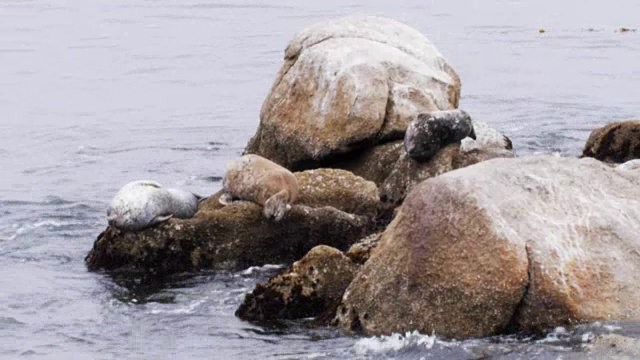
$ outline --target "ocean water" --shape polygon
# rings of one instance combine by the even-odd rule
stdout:
[[[278,270],[272,266],[241,271],[177,275],[161,283],[148,279],[88,272],[82,260],[106,224],[105,209],[110,199],[122,185],[132,180],[153,179],[167,186],[181,186],[205,196],[219,190],[225,162],[239,155],[258,125],[259,109],[281,64],[287,41],[298,31],[318,21],[350,14],[384,15],[412,25],[432,40],[463,79],[461,108],[510,136],[518,154],[551,153],[578,155],[591,130],[608,122],[640,117],[640,31],[619,32],[620,27],[640,29],[640,1],[624,0],[607,2],[590,0],[540,1],[376,1],[210,0],[158,1],[0,0],[0,358],[88,359],[339,358],[566,358],[583,355],[581,347],[599,332],[640,337],[638,324],[590,324],[574,330],[557,329],[539,338],[501,337],[448,342],[430,334],[398,334],[382,338],[351,337],[332,329],[318,329],[296,321],[283,328],[264,328],[241,321],[232,315],[246,292]]]

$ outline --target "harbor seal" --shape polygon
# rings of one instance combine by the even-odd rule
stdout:
[[[147,180],[131,182],[123,186],[115,195],[107,211],[107,217],[109,225],[124,231],[137,231],[167,220],[172,217],[183,219],[192,217],[197,210],[198,203],[203,199],[190,192],[179,189],[165,189],[158,182]]]
[[[220,198],[220,203],[227,205],[232,199],[248,200],[263,206],[263,213],[266,218],[280,221],[291,207],[291,205],[296,199],[298,192],[298,185],[296,177],[287,169],[261,156],[249,154],[232,161],[227,165],[223,182],[224,194]]]
[[[446,110],[427,113],[419,114],[416,120],[409,125],[406,132],[404,140],[404,146],[407,153],[410,157],[418,161],[428,161],[443,147],[452,143],[459,142],[464,138],[469,137],[475,140],[476,138],[472,121],[469,115],[465,112],[461,110]]]

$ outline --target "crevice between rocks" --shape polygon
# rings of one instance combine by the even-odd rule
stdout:
[[[512,334],[517,333],[521,330],[518,323],[521,317],[523,309],[526,304],[533,281],[534,277],[533,270],[533,255],[532,257],[530,246],[526,243],[525,248],[527,259],[527,281],[523,293],[522,297],[516,306],[511,317],[508,324],[506,325],[501,333],[504,334]]]

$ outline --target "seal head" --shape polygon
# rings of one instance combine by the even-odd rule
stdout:
[[[405,135],[404,142],[405,150],[410,157],[418,161],[429,161],[443,147],[450,144],[458,142],[467,137],[469,137],[475,140],[476,136],[471,118],[467,113],[461,110],[446,110],[427,113],[419,114],[416,120],[411,123],[408,127]]]

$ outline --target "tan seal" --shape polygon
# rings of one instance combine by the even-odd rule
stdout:
[[[230,200],[237,199],[251,201],[263,206],[263,213],[266,218],[278,221],[282,219],[297,197],[298,191],[298,185],[296,177],[287,169],[261,156],[249,154],[232,161],[227,165],[223,183],[225,194],[220,198],[220,202],[226,205]]]

